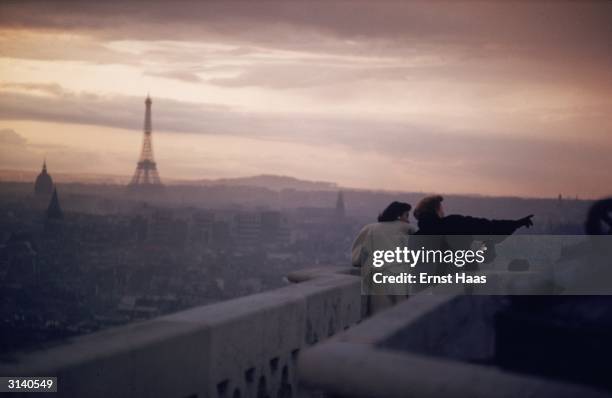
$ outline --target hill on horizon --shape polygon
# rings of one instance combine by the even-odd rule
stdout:
[[[277,191],[288,189],[307,191],[332,191],[340,189],[337,183],[325,181],[313,181],[296,178],[291,176],[267,174],[232,178],[210,179],[162,179],[162,181],[168,185],[181,185],[212,186],[216,185],[233,186],[247,186],[265,188]],[[81,183],[122,185],[126,184],[130,181],[131,177],[126,175],[116,175],[92,173],[74,173],[54,172],[50,169],[50,173],[55,182],[62,183]],[[4,169],[0,171],[0,181],[9,182],[33,182],[40,171],[24,170],[8,170]]]
[[[277,191],[285,190],[312,191],[334,191],[340,189],[337,183],[324,181],[315,181],[305,180],[290,176],[266,174],[251,176],[197,181],[203,185],[247,186],[265,188]]]
[[[368,192],[377,194],[412,195],[416,197],[421,197],[429,193],[420,191],[403,190],[371,189],[342,186],[334,182],[306,180],[286,175],[260,174],[261,175],[230,178],[208,179],[178,179],[162,178],[162,183],[168,186],[185,187],[249,187],[265,189],[278,192],[286,190],[332,192],[341,190],[347,192]],[[50,173],[55,183],[72,184],[115,185],[120,186],[128,184],[132,176],[91,173],[75,173],[55,172],[51,169]],[[40,171],[0,169],[0,182],[33,183]],[[507,195],[490,195],[474,193],[435,192],[448,197],[483,198],[509,198],[532,199],[556,199],[556,197],[522,197]],[[594,198],[580,198],[587,201],[594,200]],[[565,195],[563,199],[569,199]]]

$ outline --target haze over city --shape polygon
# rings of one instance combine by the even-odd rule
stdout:
[[[154,151],[162,179],[206,179],[268,174],[288,175],[304,179],[329,181],[355,188],[542,197],[565,195],[593,198],[611,194],[610,154],[612,150],[612,52],[610,48],[612,3],[483,3],[317,2],[311,3],[243,2],[150,2],[142,3],[4,2],[0,7],[0,169],[39,170],[44,157],[56,173],[103,173],[129,176],[134,170],[142,139],[144,99],[149,92],[153,100]]]

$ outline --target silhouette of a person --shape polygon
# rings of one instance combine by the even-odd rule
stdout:
[[[419,229],[417,234],[424,235],[497,235],[504,236],[513,234],[516,230],[522,227],[530,228],[533,224],[532,219],[533,215],[529,215],[517,220],[492,220],[460,215],[445,215],[442,205],[443,197],[439,195],[434,195],[423,198],[417,205],[413,213],[418,222]]]
[[[413,213],[418,222],[418,230],[415,235],[420,237],[414,240],[413,244],[431,249],[451,249],[455,250],[464,249],[469,249],[474,241],[476,236],[485,243],[487,250],[486,263],[495,258],[495,244],[500,242],[520,228],[525,227],[530,228],[533,224],[532,220],[533,214],[516,220],[493,220],[460,215],[445,215],[442,205],[443,197],[438,195],[424,197],[417,205]],[[471,263],[463,267],[466,271],[478,269],[477,263]],[[441,264],[438,268],[438,273],[445,273],[446,267]]]

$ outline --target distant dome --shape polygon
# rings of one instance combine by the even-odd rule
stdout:
[[[34,190],[36,195],[45,196],[50,196],[53,191],[53,181],[51,177],[47,172],[46,166],[46,162],[45,162],[42,169],[41,173],[36,178]]]

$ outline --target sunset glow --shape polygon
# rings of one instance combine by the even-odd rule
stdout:
[[[612,109],[611,3],[418,3],[383,2],[247,3],[152,3],[140,11],[141,3],[60,3],[56,4],[11,2],[0,6],[0,169],[38,170],[45,155],[51,171],[130,175],[139,154],[146,94],[152,94],[156,158],[162,179],[201,179],[267,174],[289,175],[305,179],[333,181],[348,187],[410,191],[428,191],[523,196],[577,195],[595,198],[611,194]]]

